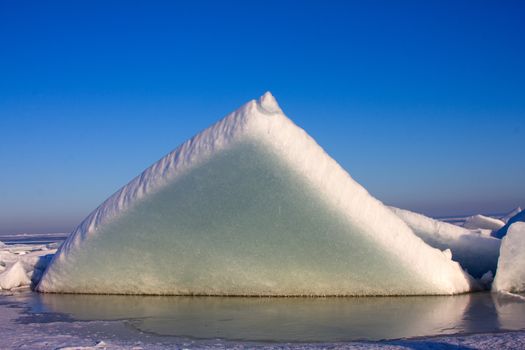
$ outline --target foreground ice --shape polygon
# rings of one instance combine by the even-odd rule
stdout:
[[[51,258],[56,251],[56,244],[21,244],[7,245],[0,241],[0,293],[7,291],[23,289],[28,289],[32,283],[37,283],[40,279]]]
[[[37,289],[43,292],[209,295],[394,295],[463,293],[471,290],[471,279],[449,255],[427,245],[400,219],[356,182],[308,135],[285,116],[271,94],[267,93],[257,101],[252,101],[188,141],[153,165],[108,199],[82,222],[62,246],[46,271]]]
[[[501,240],[486,235],[482,232],[468,229],[441,221],[433,219],[423,215],[406,210],[393,207],[390,207],[392,211],[405,221],[414,232],[418,236],[431,246],[443,250],[450,249],[452,253],[452,260],[459,262],[469,273],[475,277],[479,278],[488,272],[495,275],[499,254]]]
[[[511,292],[525,292],[525,222],[516,222],[510,226],[507,234],[503,239],[498,264],[498,268],[493,285],[493,290],[500,292],[504,291]]]
[[[266,349],[274,350],[293,349],[383,349],[387,350],[434,349],[525,349],[525,332],[521,331],[474,334],[458,334],[445,336],[381,341],[321,342],[258,342],[221,340],[216,338],[208,340],[191,339],[184,337],[164,337],[136,331],[130,326],[129,321],[118,320],[114,321],[74,321],[54,316],[47,318],[41,314],[37,316],[40,320],[32,319],[36,316],[27,315],[25,307],[10,305],[6,299],[0,299],[0,348],[5,350],[14,349],[41,349],[45,350],[68,349],[120,350],[124,349],[147,350],[182,349]],[[506,318],[523,317],[522,307],[516,308],[516,303],[500,302],[495,304],[502,316],[500,328],[509,330],[514,328],[506,328]],[[210,325],[209,320],[203,320],[204,324]],[[438,309],[435,316],[439,318],[440,313]],[[421,319],[423,324],[427,319]]]

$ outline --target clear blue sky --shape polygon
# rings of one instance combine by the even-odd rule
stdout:
[[[286,114],[315,138],[358,181],[384,202],[433,215],[504,212],[525,202],[525,1],[185,1],[183,5],[174,2],[50,1],[1,0],[0,6],[0,232],[60,232],[69,231],[103,200],[167,152],[245,102],[269,90],[275,94]]]

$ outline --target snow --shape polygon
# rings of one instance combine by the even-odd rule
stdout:
[[[493,285],[493,291],[521,292],[525,291],[525,222],[516,222],[510,226],[507,235],[503,238],[501,248],[497,271]]]
[[[451,294],[471,291],[475,282],[458,264],[440,251],[429,246],[416,236],[406,224],[356,182],[303,130],[286,117],[271,94],[267,93],[257,101],[253,100],[186,142],[151,166],[103,203],[78,226],[62,246],[42,278],[37,290],[44,292],[207,295],[382,295]]]
[[[451,249],[452,255],[452,260],[456,261],[473,276],[479,278],[489,271],[495,274],[499,253],[501,240],[485,235],[483,231],[477,230],[469,230],[463,227],[436,220],[423,215],[406,210],[393,207],[389,208],[397,215],[412,229],[415,234],[431,246],[441,250]]]
[[[501,238],[505,237],[505,236],[511,225],[517,222],[525,222],[525,210],[523,210],[518,213],[510,218],[507,222],[502,228],[495,232],[493,234],[494,237]]]
[[[494,218],[478,214],[478,215],[471,216],[467,218],[464,224],[464,227],[470,229],[484,229],[494,231],[498,230],[504,226],[505,222],[496,218]]]

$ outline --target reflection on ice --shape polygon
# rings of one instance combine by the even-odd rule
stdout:
[[[496,331],[500,329],[499,307],[495,308],[490,293],[478,293],[465,295],[452,296],[330,298],[248,298],[192,297],[129,296],[85,295],[63,295],[51,294],[37,295],[40,311],[66,313],[79,320],[104,320],[129,319],[134,326],[142,331],[158,334],[210,339],[217,338],[246,340],[287,341],[337,341],[362,339],[373,340],[485,331]],[[505,329],[525,328],[523,308],[520,315],[508,318],[508,311],[504,312]]]
[[[499,322],[502,329],[511,330],[521,330],[524,328],[525,308],[525,298],[521,295],[517,295],[497,293],[492,294],[494,304],[497,312]]]

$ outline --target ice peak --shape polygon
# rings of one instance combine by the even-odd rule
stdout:
[[[272,93],[268,91],[258,99],[257,103],[260,108],[265,112],[271,114],[278,113],[282,113],[282,111],[273,95],[271,94]]]

